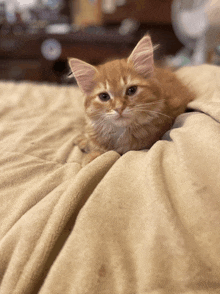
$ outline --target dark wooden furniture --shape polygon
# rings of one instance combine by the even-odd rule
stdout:
[[[34,33],[28,33],[24,31],[15,30],[16,34],[6,30],[5,29],[3,34],[0,27],[0,79],[44,81],[63,83],[68,81],[65,77],[69,70],[67,59],[71,57],[79,58],[93,64],[101,63],[112,58],[122,58],[127,56],[141,37],[148,31],[151,35],[154,44],[161,44],[160,48],[155,53],[155,58],[159,59],[167,54],[173,54],[182,46],[177,40],[172,30],[171,21],[171,6],[172,0],[140,0],[136,1],[132,0],[127,0],[125,5],[117,7],[114,13],[108,14],[101,12],[101,19],[102,27],[89,27],[73,32],[66,34],[47,34],[44,29]],[[91,3],[86,0],[65,0],[65,10],[61,12],[69,17],[73,23],[77,13],[77,2],[79,7],[83,8],[85,3]],[[59,44],[61,51],[56,58],[48,59],[42,53],[42,45],[47,39],[51,39]],[[139,29],[131,34],[123,35],[119,34],[119,28],[121,21],[127,18],[130,18],[140,23]],[[101,7],[101,0],[97,0],[97,4]],[[50,52],[53,53],[53,47]]]
[[[66,69],[67,60],[69,57],[73,57],[82,59],[93,64],[98,64],[109,58],[117,58],[124,57],[129,54],[136,42],[138,37],[132,36],[121,36],[114,30],[96,32],[92,31],[81,31],[73,33],[61,35],[43,33],[30,35],[31,34],[24,34],[17,36],[11,34],[9,35],[0,36],[0,79],[27,80],[43,81],[58,82],[62,82],[62,74]],[[42,53],[42,45],[44,41],[50,39],[58,41],[61,47],[61,54],[54,60],[47,60]]]
[[[152,38],[154,44],[161,44],[160,48],[155,53],[155,58],[159,59],[165,55],[175,53],[181,46],[174,34],[171,26],[165,26],[163,25],[156,28],[148,26],[146,27],[141,26],[139,30],[132,34],[124,35],[120,35],[118,31],[118,27],[103,28],[91,27],[78,31],[67,34],[47,34],[44,32],[33,34],[23,33],[19,35],[8,34],[0,35],[0,79],[42,81],[61,83],[67,83],[69,80],[65,78],[69,71],[67,59],[73,57],[78,58],[95,65],[103,62],[109,59],[116,58],[123,58],[128,56],[136,44],[144,34],[148,31]],[[52,40],[59,43],[61,50],[57,57],[51,60],[46,58],[42,53],[42,44],[47,40]],[[53,47],[51,49],[53,54]]]
[[[114,13],[110,14],[104,14],[103,19],[104,23],[120,23],[123,19],[127,18],[131,18],[136,20],[144,24],[171,24],[171,5],[173,0],[140,0],[136,1],[132,0],[127,0],[125,5],[118,7]]]

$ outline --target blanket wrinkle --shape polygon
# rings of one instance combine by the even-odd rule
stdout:
[[[3,204],[0,209],[1,218],[2,222],[0,230],[0,236],[3,236],[20,218],[24,214],[55,189],[75,175],[79,171],[78,165],[69,165],[65,167],[49,162],[46,163],[34,158],[26,157],[26,161],[22,155],[15,155],[7,157],[10,162],[10,169],[4,170],[4,174],[1,175],[1,194],[4,200]],[[2,160],[0,160],[2,169],[4,166]],[[7,188],[14,186],[14,190]],[[22,167],[21,164],[21,158],[22,160]]]
[[[173,130],[169,133],[173,138],[175,145],[178,146],[178,142],[182,142],[179,150],[182,150],[182,155],[179,151],[179,157],[184,165],[181,170],[186,172],[182,173],[182,178],[175,177],[176,181],[172,181],[169,185],[170,188],[176,186],[174,191],[170,193],[177,205],[179,199],[187,199],[176,207],[183,205],[186,207],[190,205],[190,211],[185,210],[185,216],[181,215],[182,222],[185,220],[189,225],[184,224],[184,228],[190,225],[190,235],[195,230],[197,231],[193,233],[194,238],[199,235],[199,239],[200,247],[204,242],[202,232],[209,222],[211,226],[218,226],[220,222],[219,216],[219,198],[214,196],[219,194],[220,185],[214,181],[213,174],[218,178],[220,175],[219,167],[220,163],[219,159],[214,156],[210,156],[216,154],[220,141],[218,136],[212,136],[213,132],[219,132],[219,125],[208,116],[197,113],[190,113],[187,120],[184,121],[185,125],[185,132],[183,128],[181,133]],[[187,129],[191,131],[193,137],[195,138],[201,125],[201,120],[198,120],[199,116],[204,121],[203,136],[192,142],[188,136],[188,132]],[[202,140],[213,143],[209,145],[209,153],[204,153],[204,149],[201,149]],[[180,185],[185,185],[187,182],[190,189],[182,191],[179,188]],[[207,220],[198,222],[198,217],[201,213],[201,220],[203,215],[207,215]],[[185,193],[185,197],[183,198],[175,196],[180,192]],[[207,229],[205,232],[206,238],[210,234],[212,234],[212,230]],[[220,249],[216,239],[217,252]],[[212,261],[218,265],[219,259]],[[198,201],[193,195],[199,195]],[[207,252],[203,252],[202,256],[206,256]],[[209,260],[211,256],[202,259]],[[175,140],[175,137],[179,137],[179,141]],[[206,167],[205,169],[201,169],[201,165]],[[181,135],[183,140],[180,140],[180,133]],[[191,149],[191,153],[187,151]],[[189,163],[193,161],[193,165]],[[218,128],[214,129],[216,125]],[[194,218],[196,222],[194,224]],[[213,248],[210,253],[214,250]]]
[[[70,164],[60,167],[55,172],[59,178],[55,179],[53,174],[51,180],[47,177],[43,180],[44,184],[40,184],[37,191],[35,190],[35,196],[30,193],[32,191],[26,191],[29,198],[25,198],[27,202],[31,200],[32,207],[27,207],[25,212],[21,212],[20,217],[14,224],[11,224],[12,228],[2,239],[0,243],[1,252],[6,252],[11,256],[11,262],[7,266],[6,276],[3,278],[1,291],[6,293],[10,292],[4,282],[9,277],[15,282],[10,284],[15,288],[15,293],[29,293],[29,288],[34,286],[39,279],[38,274],[42,272],[41,270],[45,263],[51,258],[49,253],[55,244],[60,232],[64,227],[71,216],[72,227],[76,217],[89,196],[97,184],[118,157],[117,152],[109,152],[96,160],[93,164],[97,173],[90,173],[86,176],[86,168],[82,173],[78,173],[77,177],[71,182],[68,174],[68,179],[64,182],[60,176],[59,169],[66,170],[69,174]],[[12,244],[11,239],[15,232],[25,231],[24,235],[21,234],[19,239],[12,251],[7,252],[7,245],[8,243]],[[83,189],[84,174],[88,182],[87,186]],[[107,156],[110,160],[103,164],[103,159]],[[25,205],[24,200],[20,201],[24,210]],[[28,284],[25,284],[26,280],[32,281]],[[5,268],[2,268],[0,272],[4,272]],[[100,167],[97,172],[97,163]],[[33,272],[33,263],[36,272]],[[52,187],[48,186],[48,183],[51,183]],[[36,204],[32,201],[36,199]],[[16,209],[17,214],[20,209]],[[18,267],[20,274],[18,276]],[[62,239],[65,237],[62,234]],[[38,260],[42,261],[39,264]],[[60,186],[58,180],[61,182]],[[39,196],[42,197],[41,201]],[[23,289],[24,285],[26,290]]]
[[[128,152],[122,156],[112,150],[105,153],[83,168],[81,164],[85,154],[74,144],[74,140],[80,132],[84,123],[82,95],[77,87],[52,85],[24,82],[0,82],[0,229],[0,294],[7,294],[146,294],[213,294],[220,293],[220,203],[219,199],[220,183],[220,153],[219,149],[220,141],[219,129],[220,119],[219,105],[220,101],[220,68],[216,66],[204,65],[203,66],[182,68],[177,73],[178,77],[197,94],[197,98],[188,105],[192,111],[179,116],[171,130],[166,134],[148,150]]]

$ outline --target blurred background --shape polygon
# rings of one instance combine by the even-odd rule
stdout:
[[[158,66],[169,66],[173,68],[178,68],[183,66],[207,63],[220,65],[220,0],[96,0],[0,0],[0,80],[18,80],[43,81],[55,83],[69,83],[73,81],[67,76],[70,74],[67,60],[71,57],[76,57],[95,65],[110,59],[127,57],[143,35],[149,33],[154,44],[161,44],[155,52],[155,59]]]

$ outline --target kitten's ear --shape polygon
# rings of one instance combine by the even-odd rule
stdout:
[[[153,48],[150,36],[146,35],[140,40],[132,52],[128,59],[128,63],[131,63],[136,71],[136,72],[145,77],[150,77],[153,73],[154,67],[153,52]]]
[[[85,62],[75,58],[73,58],[69,60],[69,65],[76,80],[79,87],[85,94],[89,94],[92,90],[94,86],[94,78],[97,71],[95,67]]]

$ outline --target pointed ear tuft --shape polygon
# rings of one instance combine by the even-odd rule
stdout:
[[[92,90],[94,86],[94,78],[97,71],[95,67],[85,62],[75,58],[73,58],[69,60],[69,65],[76,80],[79,87],[85,94],[89,94]]]
[[[149,35],[145,35],[138,43],[132,52],[128,59],[128,63],[131,63],[137,73],[145,77],[149,77],[152,76],[154,69],[153,50],[151,39]]]

